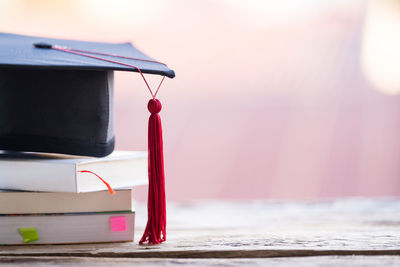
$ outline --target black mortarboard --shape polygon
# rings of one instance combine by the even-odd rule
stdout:
[[[112,152],[114,147],[113,108],[113,70],[134,71],[139,71],[131,67],[45,48],[51,46],[70,47],[77,50],[94,51],[102,54],[102,58],[116,60],[110,54],[119,55],[118,62],[136,66],[144,73],[163,75],[171,78],[175,76],[174,72],[165,65],[155,61],[135,48],[129,43],[114,44],[76,41],[35,37],[0,33],[0,150],[26,151],[59,153],[92,156],[105,156]],[[125,57],[143,59],[133,60]]]

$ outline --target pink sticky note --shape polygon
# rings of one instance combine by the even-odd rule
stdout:
[[[112,216],[110,217],[110,221],[111,231],[114,232],[125,231],[127,230],[126,223],[126,217],[124,216]]]

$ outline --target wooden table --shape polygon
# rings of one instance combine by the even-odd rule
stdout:
[[[178,204],[168,203],[168,234],[166,243],[155,246],[139,246],[137,242],[129,243],[66,245],[6,246],[0,247],[0,265],[27,265],[31,266],[56,265],[104,265],[108,266],[112,264],[144,266],[160,265],[165,266],[200,265],[215,266],[225,265],[262,266],[270,263],[279,266],[295,265],[300,266],[318,266],[322,264],[330,266],[368,266],[385,265],[400,266],[400,199],[390,198],[364,199],[360,198],[327,201],[307,202],[239,201],[207,201]],[[140,238],[145,222],[146,211],[144,205],[139,205],[137,211],[136,241]]]

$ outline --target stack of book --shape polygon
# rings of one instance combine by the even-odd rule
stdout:
[[[147,152],[138,152],[116,151],[109,156],[102,158],[96,158],[30,153],[0,154],[0,245],[23,244],[56,244],[133,241],[134,236],[134,223],[135,211],[133,206],[132,187],[147,183]],[[112,194],[107,189],[107,182],[116,193]]]

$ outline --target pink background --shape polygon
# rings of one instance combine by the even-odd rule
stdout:
[[[0,31],[24,34],[95,41],[123,42],[131,41],[140,49],[157,59],[166,63],[176,71],[177,78],[166,81],[158,95],[164,106],[161,113],[164,129],[167,194],[168,200],[179,200],[203,198],[260,198],[303,199],[350,196],[400,196],[400,99],[398,95],[384,94],[368,82],[362,71],[361,51],[366,10],[365,1],[255,1],[238,1],[234,0],[206,1],[177,0],[169,1],[100,1],[96,0],[72,1],[5,1],[0,1]],[[118,149],[145,150],[148,112],[145,107],[150,96],[138,74],[116,72],[116,136]],[[146,187],[136,190],[138,200],[145,199]],[[153,76],[148,79],[155,86],[161,77]]]

